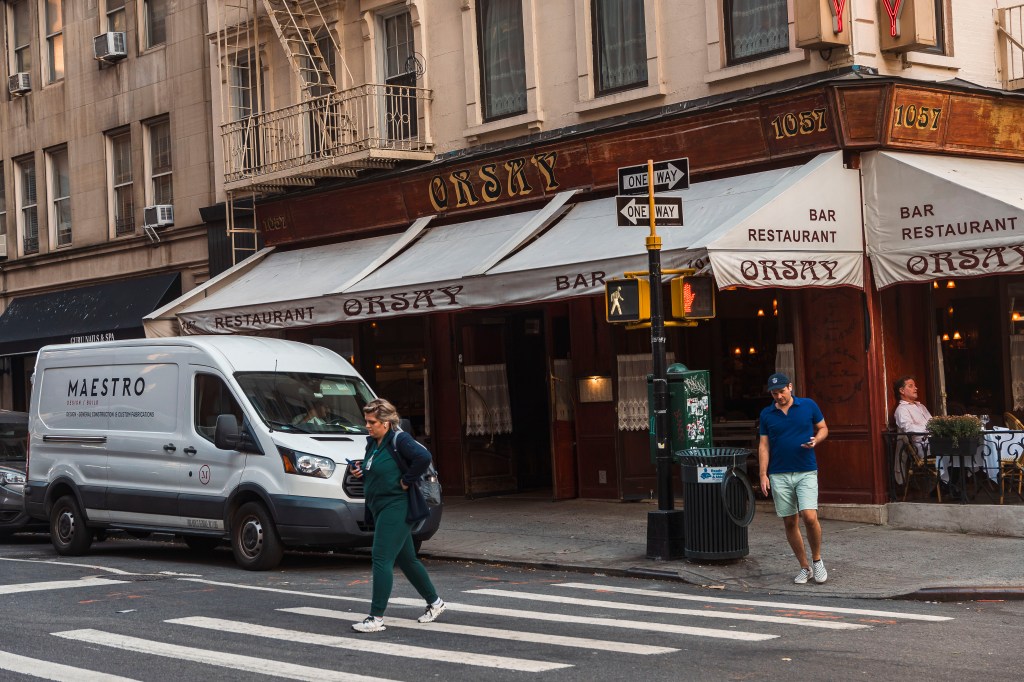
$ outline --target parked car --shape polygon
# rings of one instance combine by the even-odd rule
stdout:
[[[28,413],[0,410],[0,539],[17,532],[26,531],[46,531],[47,523],[33,520],[25,513],[23,492],[26,470],[26,450],[28,434]]]

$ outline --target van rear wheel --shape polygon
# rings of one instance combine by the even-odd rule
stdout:
[[[231,537],[234,556],[237,563],[244,569],[257,571],[270,570],[279,564],[283,554],[283,548],[272,519],[264,506],[257,502],[249,502],[242,505],[233,517]]]
[[[50,532],[52,544],[58,554],[68,556],[76,556],[86,554],[93,540],[93,532],[85,526],[85,518],[74,496],[66,495],[57,500],[51,509],[50,516]]]

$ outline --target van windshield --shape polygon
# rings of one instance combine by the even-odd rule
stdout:
[[[265,372],[241,372],[235,374],[235,378],[250,402],[267,425],[280,430],[307,433],[330,433],[367,434],[361,408],[375,398],[364,382],[355,377],[309,373]]]

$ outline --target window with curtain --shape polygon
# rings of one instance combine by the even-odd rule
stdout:
[[[595,71],[595,88],[598,95],[636,87],[646,86],[648,82],[647,61],[647,42],[644,7],[644,0],[593,0],[592,10]]]
[[[127,28],[127,24],[125,4],[125,0],[106,0],[104,9],[105,13],[105,27],[103,30],[109,32],[126,32]]]
[[[477,11],[478,47],[480,62],[481,95],[484,120],[493,120],[524,113],[527,109],[526,90],[526,76],[522,0],[478,0]]]
[[[466,435],[490,435],[512,432],[512,421],[506,367],[504,363],[482,365],[468,365],[464,367],[466,390]]]
[[[68,150],[65,146],[47,153],[48,161],[50,200],[51,204],[49,215],[56,239],[55,244],[59,247],[72,245],[71,197]]]
[[[47,56],[47,83],[53,83],[64,78],[63,14],[62,9],[62,0],[46,0],[44,13]]]
[[[617,410],[619,430],[628,431],[649,430],[649,417],[647,377],[653,373],[653,360],[650,354],[617,355],[618,393]],[[674,353],[666,353],[666,367],[675,361]]]
[[[36,176],[34,159],[30,156],[16,161],[18,172],[18,225],[22,240],[22,250],[25,255],[38,253],[39,249]]]
[[[110,135],[109,140],[110,158],[110,184],[112,196],[112,210],[115,236],[135,234],[133,191],[133,183],[131,149],[131,136],[129,131],[125,131]]]
[[[787,0],[725,0],[724,10],[727,38],[728,61],[732,64],[756,60],[771,55],[787,51],[789,47],[788,12]]]

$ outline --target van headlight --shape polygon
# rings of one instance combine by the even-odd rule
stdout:
[[[335,462],[329,458],[293,450],[282,446],[278,446],[284,469],[286,473],[324,478],[332,477],[336,467]]]
[[[12,471],[2,471],[0,474],[0,485],[7,485],[12,484],[23,485],[26,481],[26,475]]]

